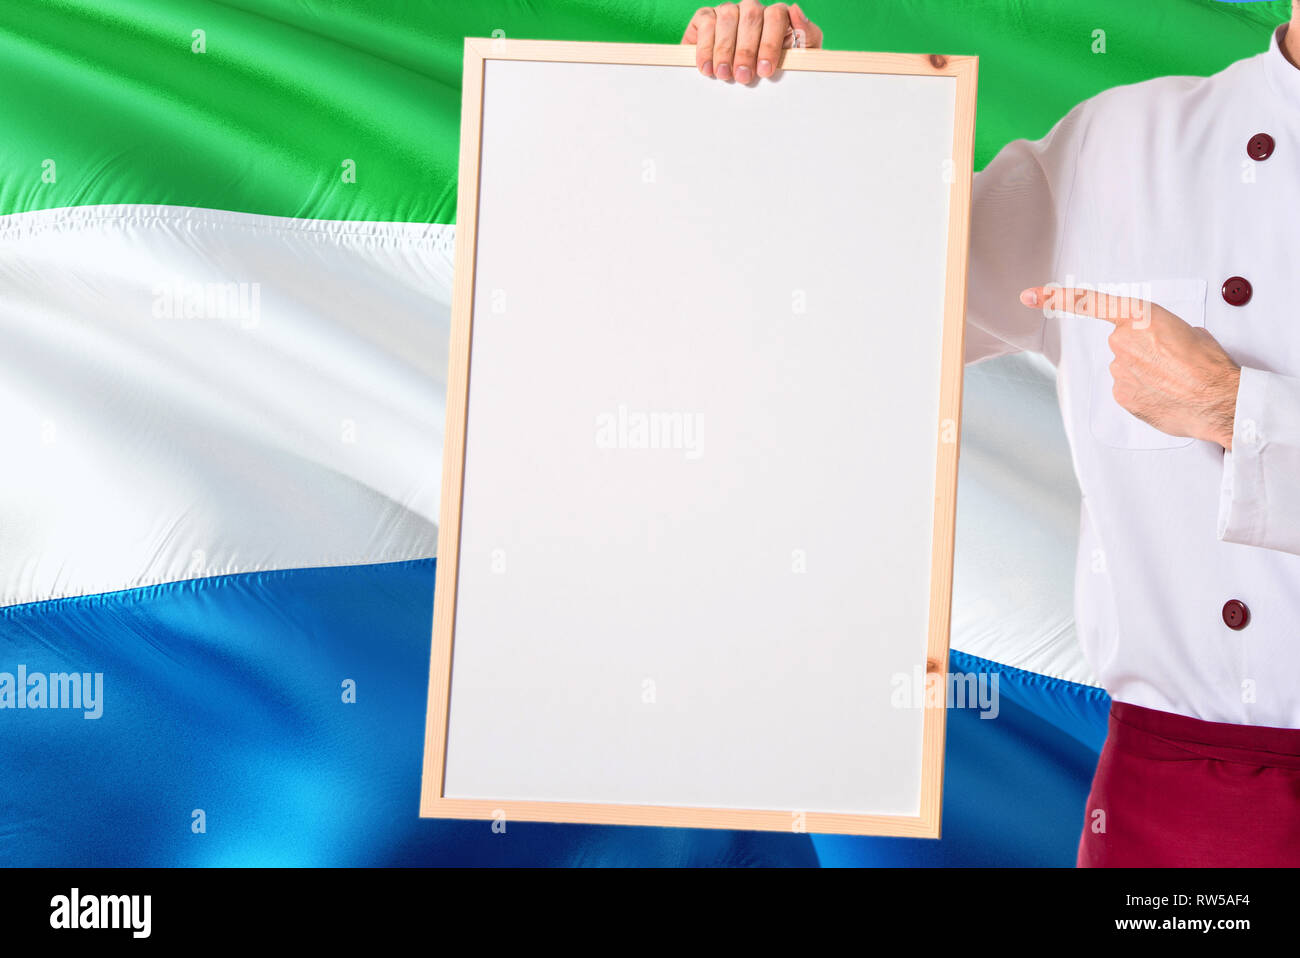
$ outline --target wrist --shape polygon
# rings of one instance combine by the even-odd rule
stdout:
[[[1206,438],[1217,443],[1227,451],[1231,452],[1235,425],[1237,397],[1240,386],[1241,368],[1234,365],[1215,386],[1214,396],[1207,410],[1207,433]]]

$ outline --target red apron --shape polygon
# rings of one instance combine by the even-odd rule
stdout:
[[[1110,713],[1108,734],[1091,787],[1077,859],[1079,867],[1204,866],[1300,866],[1300,730],[1214,723],[1114,701]]]

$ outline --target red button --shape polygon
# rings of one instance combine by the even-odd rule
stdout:
[[[1247,626],[1250,620],[1250,612],[1246,605],[1239,600],[1231,599],[1224,604],[1222,611],[1222,617],[1225,624],[1231,629],[1239,631]]]
[[[1243,306],[1251,299],[1253,290],[1249,281],[1239,276],[1229,277],[1223,284],[1222,289],[1223,299],[1232,306]]]
[[[1275,142],[1272,136],[1266,133],[1258,133],[1248,140],[1247,153],[1250,158],[1257,161],[1267,160],[1273,153],[1275,146]]]

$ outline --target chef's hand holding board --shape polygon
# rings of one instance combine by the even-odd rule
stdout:
[[[772,77],[779,63],[780,50],[791,47],[820,48],[823,40],[822,31],[810,21],[797,4],[777,3],[767,7],[757,0],[742,0],[740,4],[726,3],[697,10],[686,29],[682,43],[696,45],[696,66],[704,76],[747,84],[755,77]]]

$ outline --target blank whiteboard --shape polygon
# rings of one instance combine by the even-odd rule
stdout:
[[[440,538],[421,812],[422,816],[937,836],[939,824],[976,67],[975,58],[787,50],[779,78],[746,89],[697,74],[693,47],[467,39],[465,49],[457,248]]]

